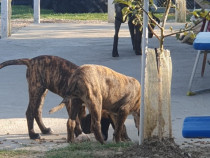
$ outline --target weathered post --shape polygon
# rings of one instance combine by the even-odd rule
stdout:
[[[110,23],[114,23],[115,19],[114,20],[115,16],[115,11],[114,7],[113,0],[108,0],[108,22]]]
[[[35,24],[39,24],[40,22],[40,0],[34,0],[34,22]]]
[[[163,50],[165,51],[161,54],[159,49],[156,53],[154,49],[148,49],[148,51],[146,54],[146,58],[145,81],[145,99],[144,97],[145,103],[145,108],[144,131],[144,137],[145,139],[153,137],[164,138],[172,138],[171,112],[171,88],[172,68],[172,64],[169,50]]]
[[[186,0],[176,0],[175,16],[175,21],[178,22],[184,22],[182,23],[186,22]]]
[[[1,38],[6,38],[11,35],[11,11],[12,13],[11,4],[11,0],[1,0]]]

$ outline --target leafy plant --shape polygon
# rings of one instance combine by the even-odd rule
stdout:
[[[133,21],[134,26],[135,25],[140,24],[142,27],[140,27],[140,28],[142,32],[143,23],[143,12],[145,12],[149,18],[150,22],[149,21],[149,26],[154,35],[157,37],[160,42],[160,49],[163,50],[163,45],[164,37],[164,30],[168,14],[169,14],[169,9],[170,9],[172,5],[172,1],[170,0],[166,1],[166,8],[165,12],[163,16],[162,23],[162,25],[159,25],[152,17],[150,13],[145,11],[143,7],[143,0],[114,0],[114,3],[120,3],[126,5],[123,9],[122,13],[123,15],[124,16],[128,16],[128,14],[133,14],[131,15],[135,17]],[[161,35],[160,37],[156,34],[154,32],[151,26],[151,22],[155,24],[160,30],[161,31]],[[150,6],[154,6],[156,9],[156,6],[154,5],[153,0],[150,0]]]
[[[149,23],[148,25],[153,34],[154,34],[159,41],[160,52],[163,52],[164,48],[164,39],[169,36],[180,33],[185,32],[191,30],[199,24],[199,23],[193,26],[191,26],[187,24],[186,23],[185,28],[179,30],[171,33],[169,34],[165,34],[165,29],[166,21],[168,17],[170,8],[175,6],[174,5],[172,2],[172,0],[166,0],[165,3],[165,11],[162,18],[162,24],[158,24],[152,17],[150,13],[145,11],[143,7],[143,1],[145,0],[114,0],[114,3],[118,3],[126,5],[125,6],[122,12],[123,16],[127,16],[130,14],[135,17],[133,21],[134,26],[135,25],[140,24],[142,27],[140,27],[140,28],[142,32],[143,27],[143,12],[145,12],[149,18]],[[151,22],[155,24],[160,30],[160,36],[157,35],[153,30],[151,26]],[[156,8],[155,4],[154,6],[153,0],[150,0],[150,7],[152,6]],[[209,16],[209,12],[208,14],[205,16]]]

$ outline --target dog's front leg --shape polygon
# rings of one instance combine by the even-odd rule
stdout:
[[[132,140],[128,137],[126,127],[124,123],[123,128],[123,129],[121,133],[121,141],[125,141],[123,142],[127,141],[131,141]],[[111,115],[110,116],[111,124],[113,129],[115,130],[115,126],[117,123],[116,124],[117,116]],[[113,139],[114,140],[115,140],[114,136]]]
[[[70,142],[74,142],[74,133],[75,131],[76,135],[78,135],[82,133],[81,128],[78,127],[81,127],[77,124],[80,122],[76,121],[76,120],[78,116],[79,110],[80,110],[82,105],[82,101],[81,100],[76,98],[72,98],[72,100],[69,99],[68,105],[67,103],[66,106],[69,116],[69,118],[67,122],[67,141]],[[76,126],[76,130],[75,128]]]
[[[82,130],[78,116],[76,118],[76,123],[74,132],[77,138],[81,133],[82,135]]]
[[[76,137],[80,135],[81,133],[82,135],[82,131],[79,118],[78,117],[77,115],[76,118],[76,122],[74,130],[74,132],[76,136]],[[70,99],[66,99],[65,101],[65,105],[68,107],[67,110],[69,113],[70,115],[69,116],[73,115],[71,114],[70,114],[71,112],[71,107],[70,109],[71,105],[71,101]],[[78,105],[78,109],[79,108],[82,108],[81,104],[82,106],[82,101],[78,99],[76,99],[75,101],[74,99],[74,104],[77,104]],[[70,120],[68,120],[67,124],[67,128],[71,128],[72,125],[71,124],[72,121]],[[80,111],[81,109],[78,110]]]
[[[121,138],[124,131],[125,133],[124,129],[125,131],[124,123],[128,115],[128,113],[126,109],[125,108],[121,108],[118,113],[117,118],[116,125],[114,133],[114,138],[116,142],[117,143],[121,141]]]
[[[100,106],[96,106],[101,104],[93,104],[90,106],[88,107],[91,107],[91,112],[90,110],[91,116],[91,132],[93,132],[95,136],[96,139],[102,144],[104,144],[104,139],[102,135],[101,128],[101,113],[102,109]]]
[[[73,120],[69,118],[67,122],[67,142],[74,142],[74,132],[75,124],[76,126],[75,120]]]

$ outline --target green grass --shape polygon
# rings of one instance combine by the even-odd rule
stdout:
[[[45,152],[32,151],[22,150],[0,150],[0,158],[11,157],[25,157],[30,156],[42,158],[88,158],[109,157],[110,153],[112,155],[116,153],[117,152],[122,151],[128,148],[133,145],[135,145],[131,142],[121,143],[109,143],[102,145],[97,142],[85,142],[81,143],[73,143],[64,148],[55,149]]]
[[[19,5],[15,6],[12,6],[12,19],[32,19],[33,17],[33,9],[30,7],[28,6]]]
[[[105,13],[88,13],[72,14],[67,14],[69,13],[61,14],[62,13],[56,14],[42,14],[41,12],[41,18],[46,19],[53,19],[60,20],[58,19],[62,20],[60,19],[65,20],[100,20],[105,21],[109,18],[107,18],[107,14]]]
[[[174,13],[170,13],[168,16],[167,20],[175,20],[175,14]],[[164,13],[155,13],[155,17],[156,16],[160,19],[161,19],[162,22],[163,14]],[[189,22],[192,15],[192,13],[187,13],[186,17],[186,21]]]
[[[15,156],[20,157],[30,155],[37,154],[38,152],[33,151],[19,150],[0,150],[0,158],[11,157],[17,157]]]
[[[106,13],[80,13],[76,14],[66,13],[54,13],[53,10],[43,9],[41,9],[41,19],[45,19],[64,20],[98,20],[107,21],[108,17],[108,14]],[[12,19],[33,19],[33,10],[31,6],[21,5],[13,5],[12,8]],[[174,13],[170,13],[168,16],[168,20],[174,20],[175,18],[175,17]],[[162,19],[163,15],[162,13],[157,13],[159,14],[155,14],[158,18]],[[193,14],[189,13],[187,15],[187,21],[189,21],[189,20],[192,15]],[[1,7],[0,9],[1,11]]]
[[[82,143],[74,144],[70,144],[70,145],[64,148],[53,150],[46,152],[44,158],[65,158],[69,157],[74,158],[91,158],[104,157],[105,154],[107,158],[108,156],[109,158],[108,154],[112,154],[116,152],[117,151],[121,151],[131,146],[134,143],[129,142],[125,143],[117,143],[119,144],[113,143],[108,143],[104,145],[102,145],[97,142],[84,142]]]
[[[106,13],[80,13],[76,14],[66,13],[54,13],[53,10],[43,9],[41,9],[40,15],[41,19],[47,19],[64,20],[99,20],[106,21],[108,18],[108,14]],[[33,10],[30,6],[16,5],[17,6],[12,6],[12,19],[32,19],[33,17]]]
[[[155,13],[156,18],[157,16],[162,22],[163,14],[164,13]],[[171,20],[175,19],[175,17],[173,13],[170,13],[168,16],[167,20]]]

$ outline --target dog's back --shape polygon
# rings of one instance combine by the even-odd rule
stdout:
[[[55,56],[40,56],[30,60],[30,64],[27,71],[27,78],[30,82],[34,80],[34,82],[39,83],[40,83],[46,87],[46,88],[55,93],[63,97],[64,96],[66,87],[70,86],[69,84],[69,80],[72,74],[78,66],[74,64],[69,61],[59,57]]]
[[[56,56],[52,56],[42,55],[44,56],[40,56],[30,59],[22,59],[12,60],[6,61],[0,64],[0,69],[6,66],[15,65],[26,65],[28,69],[27,70],[27,79],[30,87],[31,86],[39,86],[44,87],[57,94],[61,96],[64,96],[66,87],[69,86],[69,80],[72,74],[78,66],[65,59]]]
[[[138,107],[137,102],[139,103],[140,97],[140,84],[135,78],[124,75],[117,72],[109,68],[103,66],[97,65],[83,65],[78,68],[72,76],[71,85],[70,89],[68,91],[67,95],[74,95],[84,99],[85,101],[85,97],[97,96],[103,98],[103,108],[109,111],[116,112],[122,106],[129,103],[130,107],[130,110],[135,110],[139,109],[140,103]],[[89,96],[84,96],[84,95],[88,95]]]

